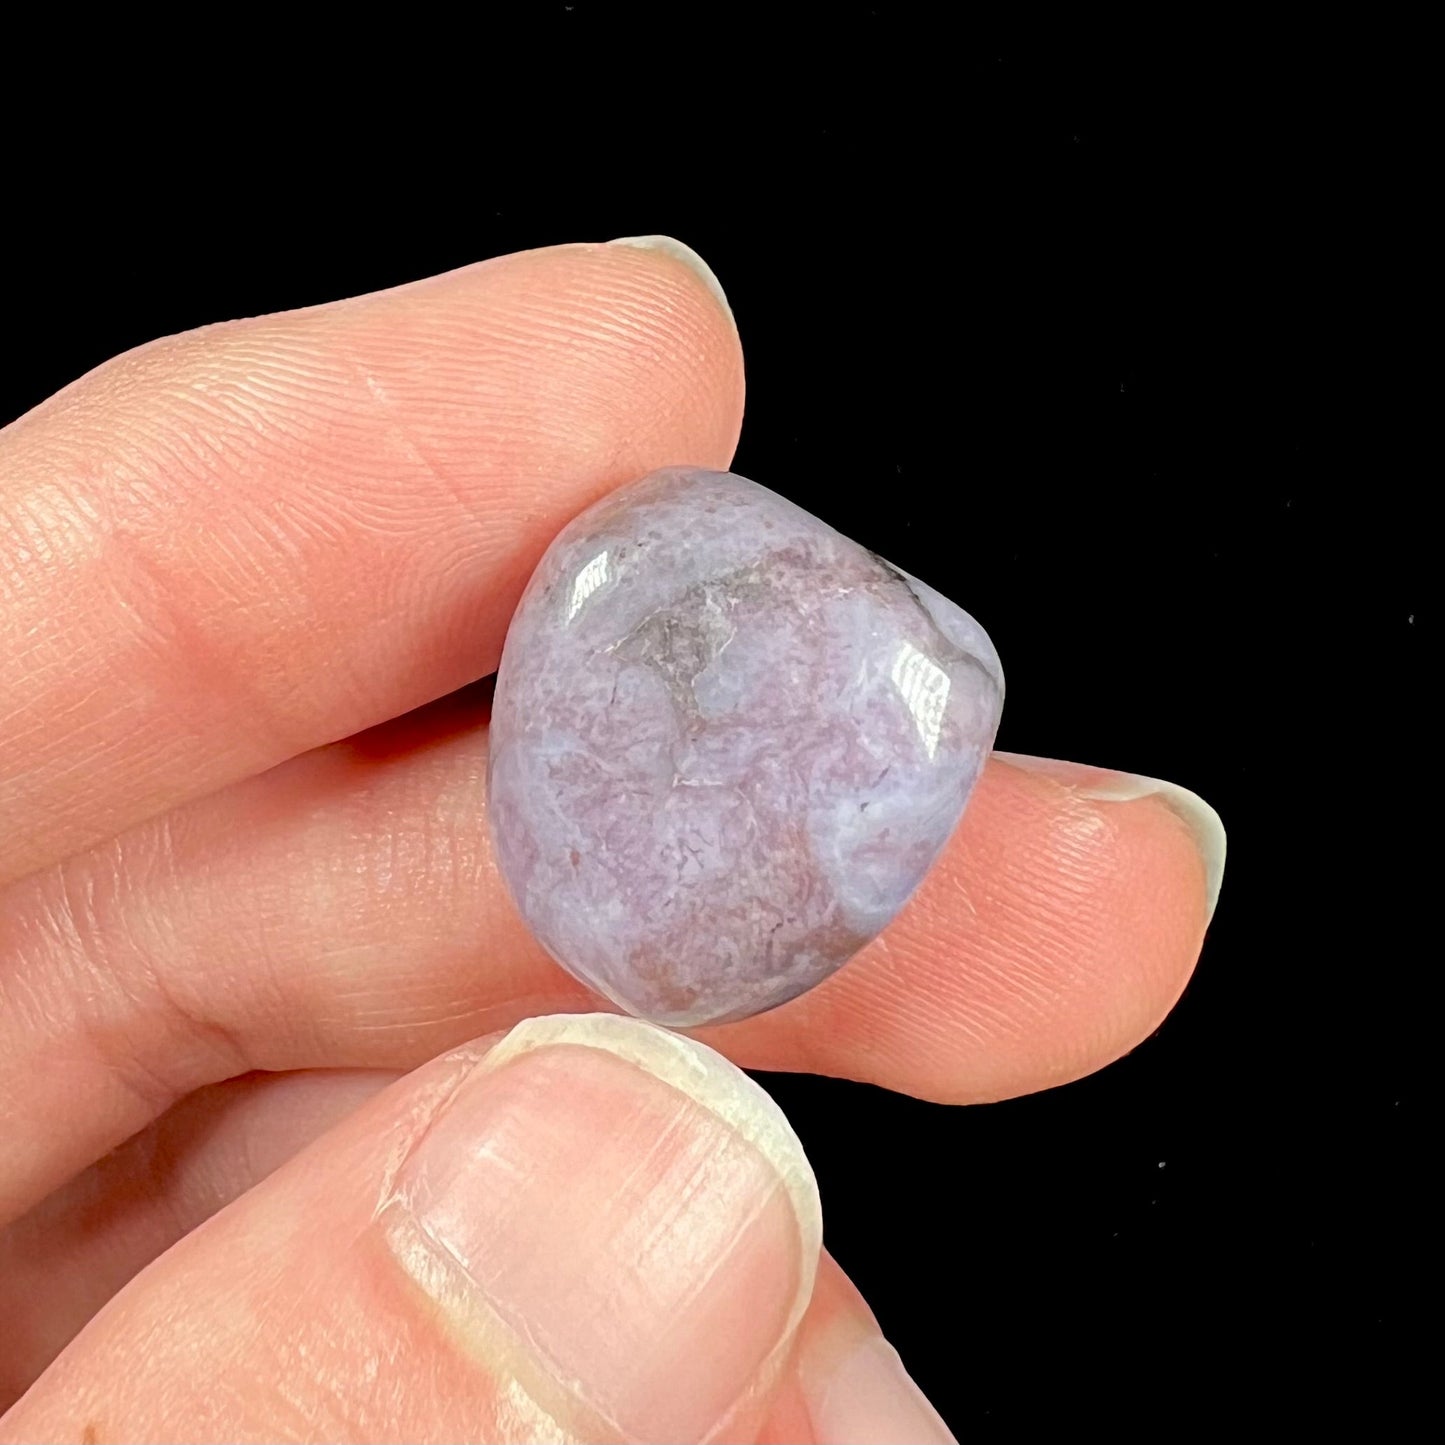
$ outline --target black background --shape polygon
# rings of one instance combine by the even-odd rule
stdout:
[[[1003,1427],[1388,1420],[1408,1393],[1423,1247],[1415,1216],[1427,1155],[1410,1033],[1438,945],[1408,924],[1435,871],[1409,843],[1434,807],[1423,725],[1425,474],[1389,460],[1390,424],[1358,448],[1379,359],[1349,339],[1378,282],[1350,241],[1365,170],[1347,88],[1296,49],[1191,64],[1178,38],[1080,34],[1027,40],[946,31],[906,11],[803,10],[763,27],[721,11],[694,37],[655,15],[584,4],[539,8],[524,34],[472,21],[361,60],[290,44],[223,78],[209,52],[161,76],[116,80],[82,139],[57,143],[43,122],[12,133],[0,413],[6,420],[108,355],[170,330],[378,289],[517,247],[654,232],[675,233],[708,257],[730,294],[749,360],[749,404],[737,466],[958,599],[990,629],[1010,675],[1001,745],[1176,779],[1215,803],[1231,835],[1226,885],[1197,976],[1171,1020],[1132,1055],[1092,1078],[1032,1099],[951,1111],[836,1081],[768,1078],[806,1142],[823,1187],[828,1242],[955,1431]]]

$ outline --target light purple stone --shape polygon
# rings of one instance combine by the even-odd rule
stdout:
[[[498,676],[491,729],[490,804],[502,873],[537,939],[574,975],[630,1013],[679,1027],[742,1017],[776,1006],[827,977],[896,916],[955,827],[995,735],[1004,690],[998,657],[983,629],[958,607],[766,488],[732,474],[680,468],[657,472],[595,504],[562,530],[541,561],[512,620]]]

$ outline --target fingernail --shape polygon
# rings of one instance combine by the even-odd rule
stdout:
[[[609,1015],[574,1015],[532,1019],[512,1030],[464,1080],[401,1168],[385,1232],[400,1262],[438,1305],[451,1332],[493,1372],[510,1414],[487,1427],[527,1438],[704,1439],[730,1427],[740,1410],[764,1397],[811,1295],[822,1232],[816,1187],[797,1138],[772,1100],[734,1066],[700,1044],[633,1019]]]
[[[1091,767],[1070,762],[1002,752],[993,755],[1011,766],[1050,777],[1092,800],[1121,803],[1154,796],[1171,809],[1189,830],[1204,865],[1207,908],[1207,919],[1213,916],[1221,889],[1226,857],[1226,831],[1217,811],[1197,794],[1166,780]]]
[[[841,1339],[824,1335],[804,1349],[799,1364],[799,1379],[816,1438],[831,1445],[955,1445],[955,1437],[905,1369],[896,1350],[878,1333],[847,1330]]]
[[[731,321],[734,317],[725,293],[714,272],[696,251],[674,238],[662,235],[617,238],[607,244],[660,252],[682,263],[696,274],[720,305]]]

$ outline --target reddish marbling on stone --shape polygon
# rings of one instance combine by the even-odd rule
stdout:
[[[656,473],[596,503],[562,531],[540,562],[512,621],[499,671],[491,730],[490,805],[501,868],[519,908],[539,940],[566,969],[628,1012],[678,1027],[742,1017],[782,1003],[828,976],[896,916],[957,824],[996,731],[1004,689],[998,658],[983,629],[955,605],[764,487],[732,474],[677,468]]]

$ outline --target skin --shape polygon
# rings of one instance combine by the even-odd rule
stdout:
[[[572,514],[613,487],[670,462],[727,468],[742,420],[743,364],[736,328],[708,278],[669,248],[585,245],[507,256],[387,293],[165,339],[103,365],[0,433],[0,1138],[0,1439],[949,1438],[890,1358],[867,1307],[806,1230],[813,1185],[800,1154],[750,1154],[763,1106],[723,1063],[711,1105],[619,1053],[607,1020],[501,1066],[519,1020],[598,1007],[527,935],[496,875],[485,814],[486,693],[467,685],[495,669],[509,615],[542,549]],[[772,1013],[695,1036],[742,1067],[824,1072],[956,1104],[998,1099],[1069,1081],[1117,1059],[1155,1029],[1188,982],[1217,890],[1223,836],[1196,799],[1079,765],[992,759],[946,853],[893,927],[823,986]],[[645,1273],[687,1262],[597,1239],[563,1264],[600,1297],[566,1296],[566,1322],[618,1312],[612,1333],[548,1345],[554,1282],[524,1279],[522,1322],[500,1332],[464,1301],[437,1304],[393,1224],[425,1215],[430,1179],[468,1149],[424,1150],[444,1129],[483,1131],[508,1171],[462,1215],[504,1241],[546,1219],[486,1214],[504,1185],[601,1213],[621,1186],[685,1210],[717,1170],[732,1168],[740,1212],[695,1223],[738,1243],[700,1285]],[[585,1169],[563,1179],[554,1129],[602,1139],[618,1116],[633,1119]],[[636,1321],[636,1354],[614,1358],[635,1295],[680,1301],[664,1332]],[[727,1347],[688,1352],[686,1391],[647,1371],[690,1328]],[[507,1242],[487,1289],[522,1267]],[[792,1293],[768,1313],[757,1280]],[[386,1389],[389,1371],[436,1388]],[[697,1147],[685,1179],[668,1150]]]

